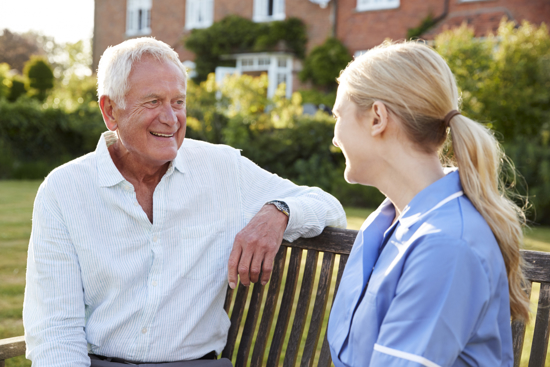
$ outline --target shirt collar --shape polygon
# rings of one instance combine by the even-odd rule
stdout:
[[[102,134],[98,143],[95,153],[97,158],[98,180],[100,187],[108,187],[116,185],[125,180],[113,162],[108,149],[108,141],[111,145],[116,136],[115,132],[107,131]]]
[[[400,216],[399,221],[402,227],[409,228],[419,220],[422,216],[424,214],[432,209],[446,199],[454,195],[462,194],[462,186],[460,180],[459,174],[457,169],[454,169],[445,176],[427,187],[417,194],[405,208]]]
[[[116,134],[111,131],[106,131],[101,136],[95,151],[97,158],[98,166],[97,166],[99,178],[99,185],[102,187],[107,187],[114,186],[125,180],[125,179],[115,165],[110,155],[108,148],[117,138]],[[180,148],[175,159],[171,161],[167,171],[165,174],[167,176],[171,175],[175,169],[184,174],[184,168],[183,155]]]

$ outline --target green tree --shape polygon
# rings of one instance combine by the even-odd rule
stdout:
[[[47,60],[43,57],[37,56],[32,56],[30,60],[25,64],[24,73],[28,81],[28,86],[31,91],[32,96],[36,97],[40,101],[44,101],[47,95],[47,92],[54,87],[54,76],[53,71]]]
[[[514,23],[503,20],[500,25],[497,34],[482,38],[475,38],[473,30],[465,25],[457,29],[444,32],[435,38],[436,49],[447,61],[456,78],[462,97],[462,110],[464,114],[492,128],[505,149],[507,155],[511,157],[526,184],[519,187],[520,193],[527,195],[532,207],[530,218],[542,223],[550,223],[550,36],[546,25],[536,26],[527,22],[518,27]]]
[[[10,66],[6,63],[0,63],[0,98],[6,98],[9,94],[9,93],[11,86],[11,79],[9,74],[10,68]]]
[[[24,78],[20,76],[16,75],[12,78],[9,93],[7,98],[9,102],[14,102],[20,97],[26,94],[27,92],[26,84]]]
[[[337,85],[336,79],[339,75],[340,71],[345,68],[352,58],[349,52],[342,42],[335,38],[328,38],[323,44],[313,48],[309,55],[305,59],[303,68],[299,75],[301,81],[310,81],[316,86],[324,87],[328,91],[336,89]]]

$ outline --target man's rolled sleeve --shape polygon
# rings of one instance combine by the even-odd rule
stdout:
[[[245,157],[240,157],[240,183],[243,208],[246,224],[256,214],[265,203],[272,200],[284,201],[289,206],[290,216],[284,235],[285,240],[292,241],[300,237],[313,237],[320,234],[326,226],[346,228],[347,223],[345,213],[342,206],[336,198],[320,189],[315,187],[299,186],[286,179],[284,179],[261,168]]]
[[[87,354],[87,343],[84,329],[85,325],[85,309],[83,288],[78,258],[54,196],[48,191],[48,178],[40,187],[35,201],[33,215],[33,227],[29,245],[25,297],[23,311],[23,317],[27,350],[27,358],[33,360],[33,366],[90,366],[90,360]]]

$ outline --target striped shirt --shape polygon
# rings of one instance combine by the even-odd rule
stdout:
[[[57,168],[45,180],[38,191],[34,206],[32,235],[29,243],[27,278],[23,315],[28,357],[35,366],[90,366],[89,353],[147,362],[157,362],[194,359],[213,351],[220,353],[226,342],[230,322],[223,306],[227,284],[227,263],[235,236],[268,200],[281,200],[288,204],[291,213],[284,237],[287,241],[319,234],[325,226],[346,227],[344,210],[335,198],[317,188],[298,186],[258,167],[233,148],[186,139],[155,190],[153,197],[153,224],[137,202],[134,188],[119,172],[111,159],[107,145],[114,133],[103,133],[96,151]]]

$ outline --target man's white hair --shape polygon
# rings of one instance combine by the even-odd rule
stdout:
[[[115,102],[120,108],[125,109],[125,96],[129,88],[128,78],[130,74],[133,63],[140,60],[144,54],[150,55],[161,61],[161,60],[172,62],[182,71],[185,82],[187,79],[187,74],[184,66],[179,59],[178,55],[170,46],[163,42],[150,37],[144,37],[127,40],[115,46],[108,47],[103,54],[100,60],[97,73],[98,83],[98,97],[107,96]]]

